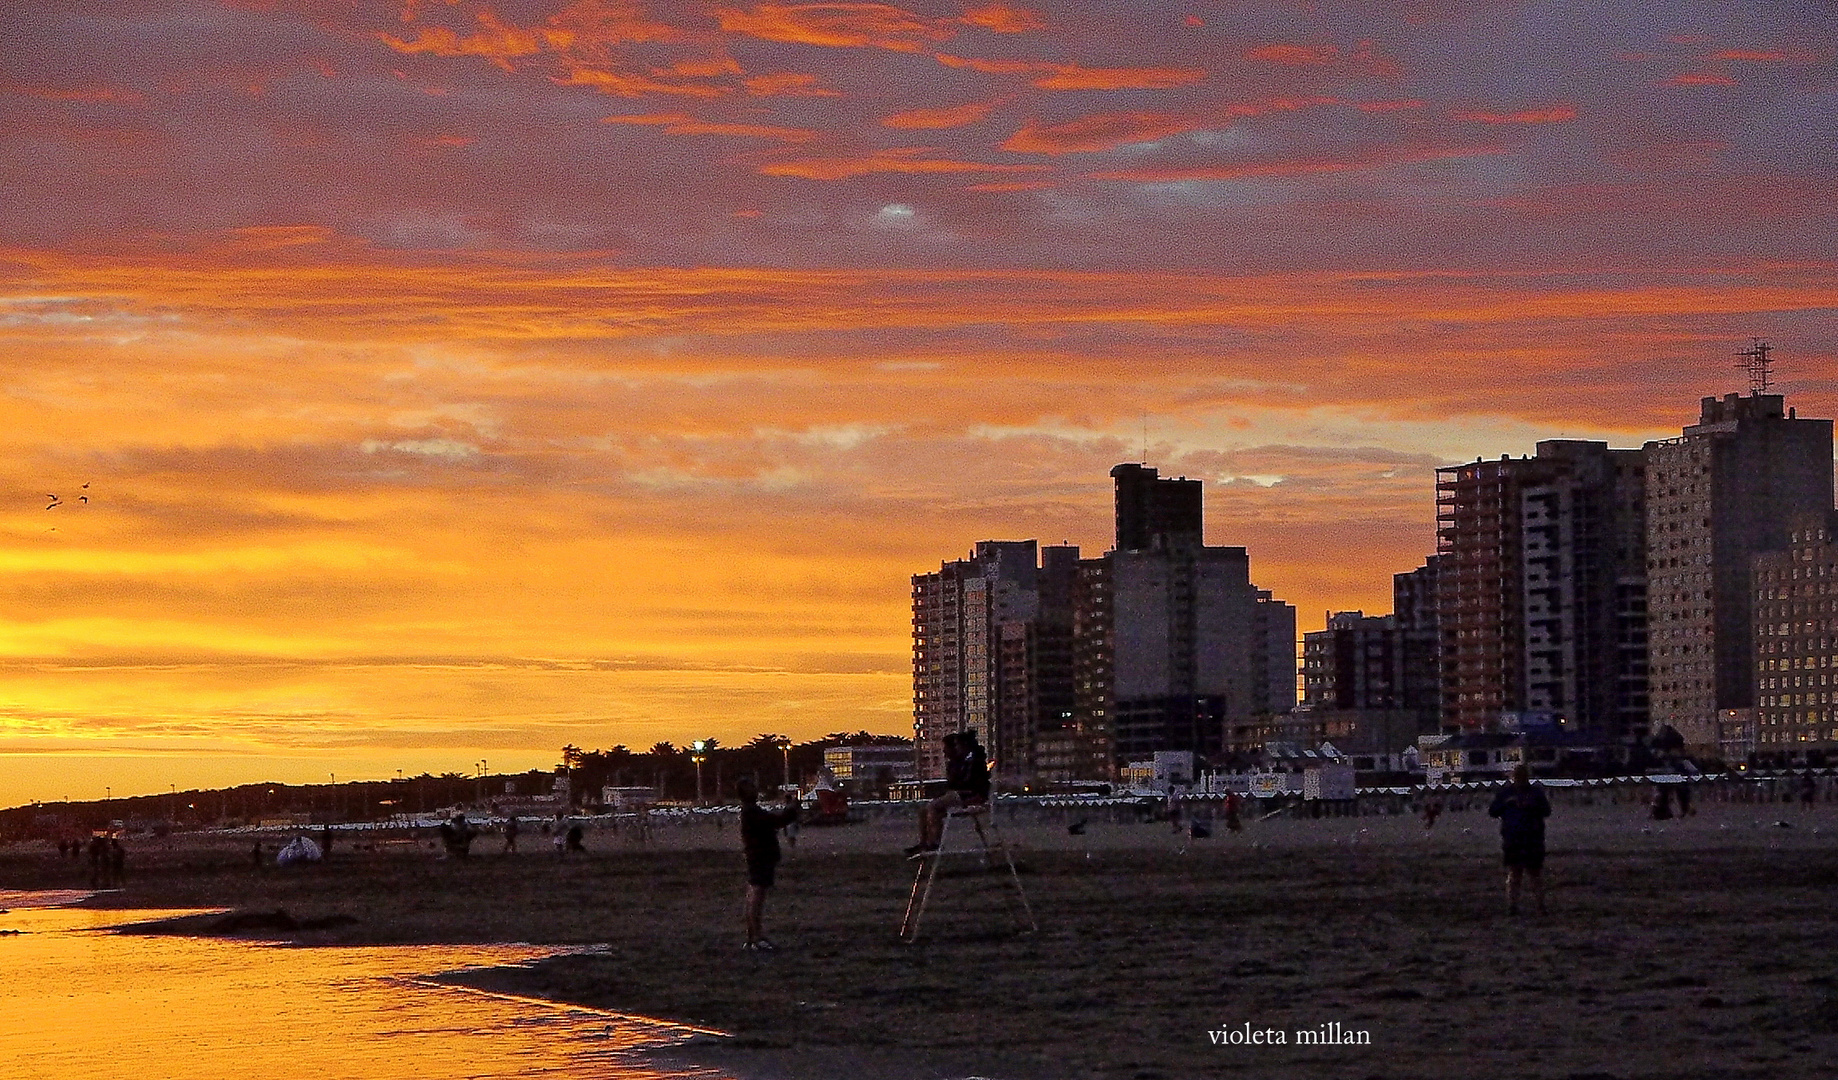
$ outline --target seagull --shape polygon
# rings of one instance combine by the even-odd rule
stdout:
[[[86,504],[90,501],[87,495],[80,495],[79,500],[81,503]]]

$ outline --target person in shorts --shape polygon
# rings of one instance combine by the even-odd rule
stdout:
[[[1539,915],[1545,913],[1542,867],[1545,859],[1545,819],[1550,816],[1551,806],[1542,788],[1530,782],[1528,766],[1521,762],[1513,768],[1511,783],[1498,793],[1489,810],[1489,816],[1500,819],[1504,863],[1508,872],[1507,889],[1510,914],[1517,914],[1524,878],[1530,878]]]
[[[779,830],[796,823],[799,812],[798,804],[790,798],[779,812],[769,811],[759,805],[757,787],[751,778],[743,777],[735,788],[741,803],[741,837],[746,860],[748,885],[744,910],[746,939],[743,950],[772,950],[775,946],[763,935],[763,912],[767,893],[775,884],[776,868],[782,857],[778,837]]]

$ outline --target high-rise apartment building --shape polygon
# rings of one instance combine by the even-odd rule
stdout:
[[[1670,724],[1692,743],[1714,742],[1718,712],[1756,706],[1756,661],[1753,630],[1755,557],[1789,548],[1792,520],[1829,514],[1833,506],[1833,426],[1830,420],[1799,419],[1778,394],[1757,393],[1703,398],[1699,423],[1684,428],[1681,437],[1646,445],[1649,678],[1652,684],[1652,722]]]
[[[1646,703],[1639,628],[1644,604],[1643,465],[1640,451],[1616,451],[1599,442],[1550,440],[1538,443],[1535,457],[1476,462],[1437,470],[1439,562],[1436,579],[1442,724],[1468,730],[1495,725],[1508,713],[1541,712],[1613,739],[1643,727]]]
[[[1021,768],[1031,750],[1028,743],[1034,724],[1027,712],[1037,697],[1037,674],[1029,668],[1033,654],[1032,629],[1040,608],[1038,550],[1036,541],[979,541],[966,559],[944,563],[938,572],[916,575],[912,578],[915,753],[920,776],[931,779],[943,775],[942,737],[962,729],[976,732],[998,770]]]
[[[1160,478],[1156,469],[1132,463],[1115,466],[1111,472],[1115,488],[1115,526],[1116,550],[1125,552],[1198,547],[1203,545],[1202,481],[1183,478]]]
[[[1403,707],[1422,717],[1427,732],[1439,731],[1441,712],[1441,691],[1439,670],[1440,642],[1437,600],[1438,579],[1443,557],[1433,554],[1418,570],[1393,575],[1393,615],[1404,656],[1402,665],[1403,689],[1402,693]]]
[[[1838,513],[1824,517],[1809,515],[1790,521],[1786,549],[1757,556],[1753,564],[1754,674],[1756,693],[1754,748],[1757,756],[1779,765],[1808,764],[1827,765],[1838,750]]]
[[[1324,629],[1303,635],[1303,703],[1316,708],[1389,710],[1404,708],[1404,652],[1394,616],[1367,616],[1359,611],[1330,613]]]
[[[1644,461],[1641,450],[1613,450],[1598,442],[1554,440],[1538,443],[1537,455],[1559,465],[1548,478],[1523,489],[1521,511],[1524,606],[1525,692],[1523,710],[1560,717],[1577,730],[1614,740],[1644,733],[1648,721]]]
[[[1251,710],[1253,714],[1280,715],[1291,711],[1297,702],[1297,620],[1295,606],[1276,598],[1269,590],[1257,590],[1252,652],[1257,665],[1253,672],[1251,692]]]
[[[913,578],[914,718],[920,776],[942,775],[941,737],[953,731],[975,729],[989,747],[998,780],[1009,783],[1112,778],[1119,764],[1162,750],[1190,750],[1206,758],[1219,756],[1228,724],[1292,709],[1296,685],[1294,608],[1251,584],[1246,549],[1204,545],[1199,480],[1160,478],[1154,469],[1132,464],[1115,469],[1117,547],[1100,558],[1081,559],[1076,546],[1038,548],[1034,541],[979,542],[967,558]]]
[[[1204,758],[1218,758],[1226,745],[1227,730],[1257,715],[1289,710],[1295,702],[1295,609],[1252,585],[1246,549],[1205,545],[1199,481],[1160,478],[1154,469],[1127,463],[1111,471],[1116,487],[1117,546],[1103,557],[1082,562],[1074,632],[1075,726],[1087,735],[1088,752],[1110,769],[1158,750],[1188,750]]]

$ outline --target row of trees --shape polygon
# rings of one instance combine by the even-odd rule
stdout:
[[[304,815],[315,821],[377,820],[398,813],[423,813],[458,805],[488,806],[505,798],[507,782],[513,783],[517,797],[547,793],[552,776],[544,770],[521,773],[447,773],[339,783],[295,785],[264,783],[209,790],[197,789],[87,801],[33,804],[0,810],[0,840],[63,836],[108,828],[118,821],[131,828],[157,831],[250,823],[278,815]],[[908,739],[860,731],[832,733],[800,744],[778,734],[760,734],[742,746],[726,747],[716,739],[702,740],[701,750],[664,741],[638,752],[622,745],[591,751],[564,746],[561,763],[569,770],[574,807],[597,804],[603,786],[654,787],[664,799],[690,801],[698,796],[695,756],[702,756],[703,796],[710,802],[728,801],[738,778],[749,775],[765,790],[787,781],[806,785],[822,766],[823,750],[834,745],[900,745]]]
[[[697,756],[701,756],[702,794],[709,802],[726,801],[739,777],[749,776],[764,790],[783,783],[807,784],[822,766],[824,749],[841,745],[899,745],[911,742],[903,737],[860,732],[834,732],[809,742],[795,743],[781,734],[761,733],[742,746],[724,746],[714,737],[681,747],[664,740],[641,752],[619,745],[603,750],[586,751],[572,745],[562,748],[562,763],[569,771],[577,801],[594,798],[603,786],[655,788],[664,799],[687,800],[697,797]]]

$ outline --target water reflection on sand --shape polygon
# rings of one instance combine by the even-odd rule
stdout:
[[[70,1080],[172,1077],[193,1080],[312,1077],[335,1080],[445,1080],[522,1077],[716,1080],[726,1074],[708,1070],[662,1069],[645,1061],[642,1050],[678,1044],[689,1030],[592,1010],[491,995],[428,982],[430,976],[470,967],[531,962],[557,950],[527,946],[293,947],[236,941],[107,933],[110,927],[183,913],[28,907],[33,898],[1,894],[0,934],[0,1079]]]

